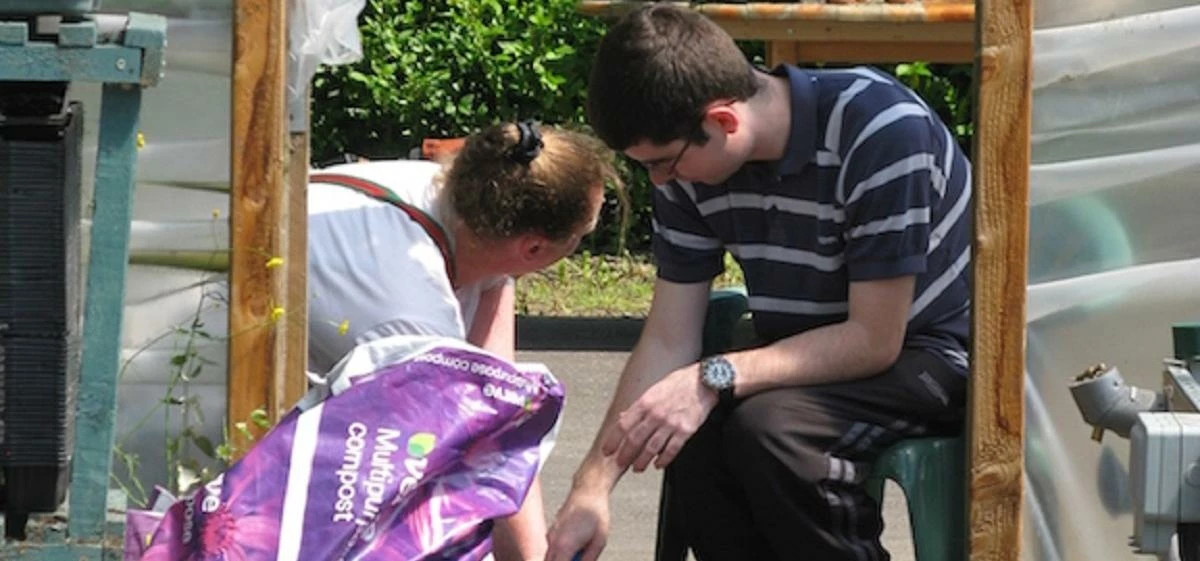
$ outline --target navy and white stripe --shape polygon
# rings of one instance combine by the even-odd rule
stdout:
[[[792,91],[792,129],[783,160],[749,163],[721,185],[672,182],[655,190],[653,246],[662,279],[685,283],[706,281],[721,273],[723,252],[729,251],[743,267],[759,336],[772,340],[846,319],[849,282],[916,275],[906,346],[936,350],[965,375],[969,314],[971,167],[949,130],[916,94],[883,73],[870,68],[812,71],[783,65],[771,73],[789,78]]]

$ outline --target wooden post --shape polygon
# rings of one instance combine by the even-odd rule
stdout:
[[[791,41],[770,40],[766,42],[766,63],[769,68],[773,68],[780,64],[796,64],[800,62],[799,43]]]
[[[141,89],[132,84],[104,84],[101,102],[93,217],[83,328],[83,347],[76,416],[73,466],[71,477],[69,535],[78,541],[99,540],[105,536],[105,518],[113,446],[120,364],[120,335],[122,331],[136,162],[136,139],[142,95]]]
[[[287,370],[287,334],[283,327],[292,324],[288,283],[295,264],[290,262],[291,223],[289,219],[290,198],[285,170],[288,151],[285,104],[286,66],[286,0],[237,0],[235,8],[232,101],[231,239],[229,333],[228,421],[230,438],[236,450],[243,453],[249,444],[235,425],[249,420],[256,409],[264,409],[272,422],[280,411],[292,403],[283,391]],[[303,370],[291,374],[302,377]]]
[[[975,220],[972,369],[969,405],[969,556],[972,561],[1017,560],[1020,556],[1023,476],[1025,302],[1028,226],[1031,84],[1031,0],[980,0],[977,10],[979,53],[977,63],[979,90],[974,159],[975,185]]]
[[[305,131],[289,133],[289,155],[287,171],[288,194],[287,203],[287,238],[286,316],[289,320],[279,327],[285,331],[286,358],[282,366],[287,375],[282,377],[280,391],[283,397],[277,414],[281,415],[307,392],[307,379],[303,374],[307,369],[307,285],[306,281],[307,263],[307,195],[309,159],[309,134]]]

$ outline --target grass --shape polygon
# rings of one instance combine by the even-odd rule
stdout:
[[[518,314],[529,316],[617,317],[644,317],[649,309],[655,275],[655,268],[648,255],[627,255],[623,256],[593,255],[585,251],[562,260],[542,271],[527,275],[518,280],[516,286],[516,309]],[[715,287],[743,284],[741,270],[730,256],[726,255],[726,272],[714,281]]]

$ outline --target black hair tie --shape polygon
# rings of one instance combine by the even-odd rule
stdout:
[[[543,146],[542,138],[536,124],[532,121],[523,121],[516,124],[519,132],[519,138],[516,144],[510,151],[508,156],[512,160],[521,164],[528,165],[532,160],[538,156]]]

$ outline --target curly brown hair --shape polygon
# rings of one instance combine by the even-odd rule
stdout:
[[[593,189],[608,183],[623,189],[612,165],[613,153],[589,135],[554,127],[540,126],[543,148],[528,164],[511,155],[520,138],[516,124],[506,123],[488,127],[470,136],[462,148],[447,165],[445,187],[451,207],[473,233],[485,239],[503,239],[527,233],[537,233],[553,241],[563,241],[578,231],[579,227],[592,219],[590,195]]]

